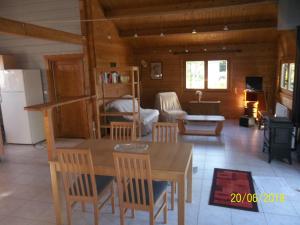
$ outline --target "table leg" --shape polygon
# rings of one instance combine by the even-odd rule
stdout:
[[[192,202],[192,182],[193,166],[192,168],[193,162],[193,156],[191,156],[187,173],[187,197],[186,201],[190,203]]]
[[[55,166],[55,164],[50,162],[50,166],[51,182],[53,199],[54,203],[54,207],[56,218],[56,225],[62,225],[61,204],[60,206],[61,201],[60,200],[61,198],[59,188],[59,184],[57,176],[57,172]]]
[[[185,180],[185,176],[183,175],[179,178],[178,183],[178,225],[185,225],[185,185],[186,187]]]
[[[221,134],[223,127],[223,122],[217,122],[217,124],[215,130],[215,135],[218,136]]]
[[[184,120],[182,119],[177,119],[178,121],[178,125],[179,133],[182,135],[186,134],[185,133],[185,127]]]

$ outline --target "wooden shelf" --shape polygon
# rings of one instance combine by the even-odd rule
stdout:
[[[119,86],[123,85],[122,86],[124,85],[125,86],[131,86],[132,84],[132,82],[129,81],[128,83],[103,83],[104,86],[121,85]],[[137,82],[133,82],[134,85],[135,84],[139,84]]]
[[[102,99],[107,100],[120,100],[118,99],[123,100],[132,100],[132,97],[102,97],[104,98],[99,98],[96,100],[104,100]],[[141,98],[137,98],[137,97],[134,99],[138,100]]]
[[[108,134],[108,129],[111,127],[105,122],[108,122],[107,117],[111,117],[132,116],[133,120],[137,125],[139,129],[138,136],[141,136],[140,115],[140,90],[139,67],[126,67],[122,67],[110,68],[111,67],[103,68],[95,68],[95,82],[97,115],[97,127],[102,129],[99,129],[99,138]],[[105,107],[100,106],[109,102],[109,100],[123,100],[128,100],[137,101],[138,108],[138,112],[134,112],[135,108],[132,103],[132,112],[107,112]],[[115,71],[120,74],[125,76],[129,76],[129,81],[126,83],[102,83],[102,74],[106,72],[110,72]],[[130,95],[133,97],[121,97],[125,95]],[[104,122],[104,124],[100,123]]]
[[[100,116],[104,117],[105,116],[127,116],[125,115],[131,116],[135,116],[133,115],[138,114],[138,112],[133,113],[135,112],[106,112],[104,113],[100,112]]]

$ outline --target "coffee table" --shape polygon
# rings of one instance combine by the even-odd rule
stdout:
[[[177,118],[179,130],[180,135],[190,135],[209,136],[220,136],[221,133],[223,128],[223,123],[225,120],[224,116],[214,115],[184,115],[186,116],[179,117]],[[187,129],[186,126],[186,122],[200,122],[198,123],[205,122],[211,122],[216,124],[214,130],[204,130],[198,129],[200,130],[195,130]]]

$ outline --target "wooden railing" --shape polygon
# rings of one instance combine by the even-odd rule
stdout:
[[[60,101],[56,102],[52,102],[41,104],[24,107],[25,110],[32,111],[39,111],[43,113],[44,119],[44,128],[47,146],[48,156],[48,160],[52,160],[55,156],[55,149],[56,149],[55,145],[55,141],[53,125],[53,119],[52,117],[53,109],[57,107],[74,103],[78,102],[91,100],[95,99],[95,96],[81,96],[79,97],[74,97],[70,98]]]

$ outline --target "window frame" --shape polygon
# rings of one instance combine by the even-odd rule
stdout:
[[[290,79],[290,64],[295,64],[295,60],[291,59],[282,59],[280,62],[280,66],[279,71],[280,75],[279,80],[279,88],[281,92],[286,93],[291,95],[293,92],[294,91],[289,89]],[[282,87],[282,68],[283,64],[288,64],[288,69],[287,67],[288,74],[287,85],[286,89],[285,87]],[[295,78],[295,69],[294,71],[294,80]],[[294,81],[295,83],[295,80]]]
[[[192,91],[201,90],[205,90],[206,88],[206,82],[207,84],[206,76],[206,72],[207,68],[206,64],[206,60],[201,59],[197,60],[199,59],[193,59],[189,60],[184,60],[184,86],[185,90]],[[186,64],[187,62],[191,62],[195,61],[193,62],[203,61],[204,63],[204,87],[203,89],[199,88],[194,89],[188,88],[187,89],[186,74]]]
[[[193,91],[199,90],[207,92],[226,92],[230,91],[230,59],[228,58],[204,58],[198,57],[200,58],[187,58],[183,60],[183,71],[184,87],[184,91],[191,92],[195,92]],[[227,61],[227,88],[225,89],[209,89],[208,86],[208,61],[223,61],[223,60]],[[203,89],[199,88],[195,89],[188,89],[186,86],[186,62],[189,61],[204,61],[204,87]]]

